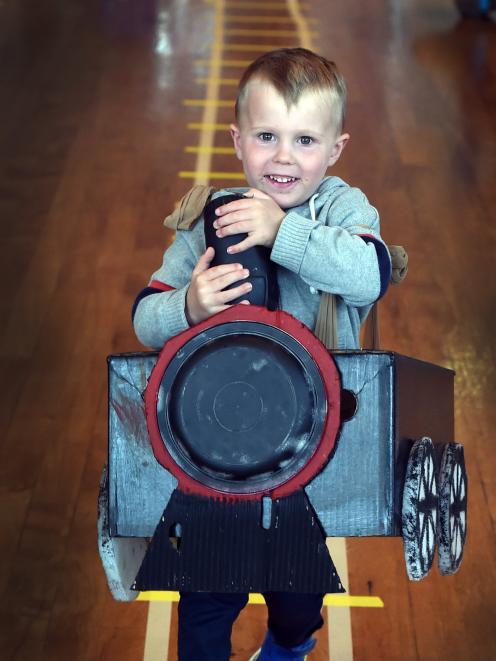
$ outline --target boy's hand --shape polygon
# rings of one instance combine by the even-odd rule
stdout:
[[[256,189],[251,189],[244,195],[248,196],[221,206],[215,211],[218,217],[214,224],[219,237],[243,233],[249,234],[244,240],[228,249],[230,254],[241,252],[256,245],[260,245],[268,247],[272,246],[282,221],[286,214],[270,196]]]
[[[215,254],[215,250],[210,246],[199,259],[192,273],[191,282],[186,295],[186,316],[190,325],[194,325],[218,312],[228,308],[230,301],[249,292],[252,288],[251,284],[246,282],[226,291],[221,291],[226,287],[249,276],[249,271],[243,268],[241,264],[228,264],[220,265],[208,268]],[[242,304],[249,304],[248,300],[242,300]]]

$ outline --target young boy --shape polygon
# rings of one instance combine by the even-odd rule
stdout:
[[[134,325],[138,338],[147,346],[159,349],[168,338],[228,307],[231,301],[249,292],[248,271],[243,268],[243,251],[258,244],[270,248],[270,259],[276,264],[281,307],[314,330],[322,291],[335,294],[338,348],[359,348],[359,329],[371,305],[385,293],[390,277],[389,252],[379,236],[379,216],[362,193],[336,177],[325,177],[326,169],[336,163],[350,137],[343,129],[346,100],[345,84],[333,63],[305,49],[281,49],[263,55],[249,66],[240,82],[236,106],[236,121],[230,128],[237,156],[242,162],[249,189],[229,189],[244,193],[245,197],[219,207],[215,226],[219,237],[243,233],[248,236],[229,250],[239,256],[239,263],[210,267],[215,251],[205,247],[202,217],[190,231],[178,231],[175,240],[165,253],[162,267],[153,274],[150,285],[139,294],[134,307]],[[229,661],[231,627],[247,600],[247,594],[184,593],[179,604],[179,661]],[[267,593],[265,597],[268,608],[268,632],[261,650],[251,658],[261,661],[303,660],[315,644],[310,635],[321,626],[322,594]],[[235,282],[233,289],[224,289]]]

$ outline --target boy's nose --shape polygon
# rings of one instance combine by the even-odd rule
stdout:
[[[282,143],[279,143],[278,147],[274,155],[273,161],[280,163],[288,164],[292,163],[294,159],[291,150],[289,146]]]

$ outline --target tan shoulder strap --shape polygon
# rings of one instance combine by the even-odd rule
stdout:
[[[163,224],[168,228],[174,230],[180,229],[183,230],[190,230],[201,215],[206,204],[210,196],[215,190],[213,186],[200,185],[196,185],[185,194],[174,211],[166,217]]]
[[[365,321],[363,329],[362,348],[372,350],[379,350],[380,344],[379,314],[378,304],[377,302],[373,304]]]
[[[338,343],[336,305],[335,295],[323,292],[320,299],[320,305],[314,333],[329,350],[337,349]],[[363,347],[367,349],[375,350],[379,348],[380,344],[378,303],[374,303],[364,324]],[[402,246],[390,245],[388,249],[390,253],[392,267],[391,284],[399,284],[405,278],[408,270],[408,255]]]
[[[314,333],[327,349],[331,350],[337,348],[338,337],[337,332],[336,298],[333,293],[322,292],[320,296],[320,304]]]

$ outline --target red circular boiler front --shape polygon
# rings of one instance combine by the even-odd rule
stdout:
[[[276,497],[289,495],[310,481],[326,463],[335,444],[340,421],[340,379],[335,363],[325,348],[306,326],[287,313],[254,306],[236,305],[183,332],[166,343],[151,374],[145,395],[147,424],[155,456],[160,464],[176,476],[182,491],[225,499],[257,499],[266,494]]]

